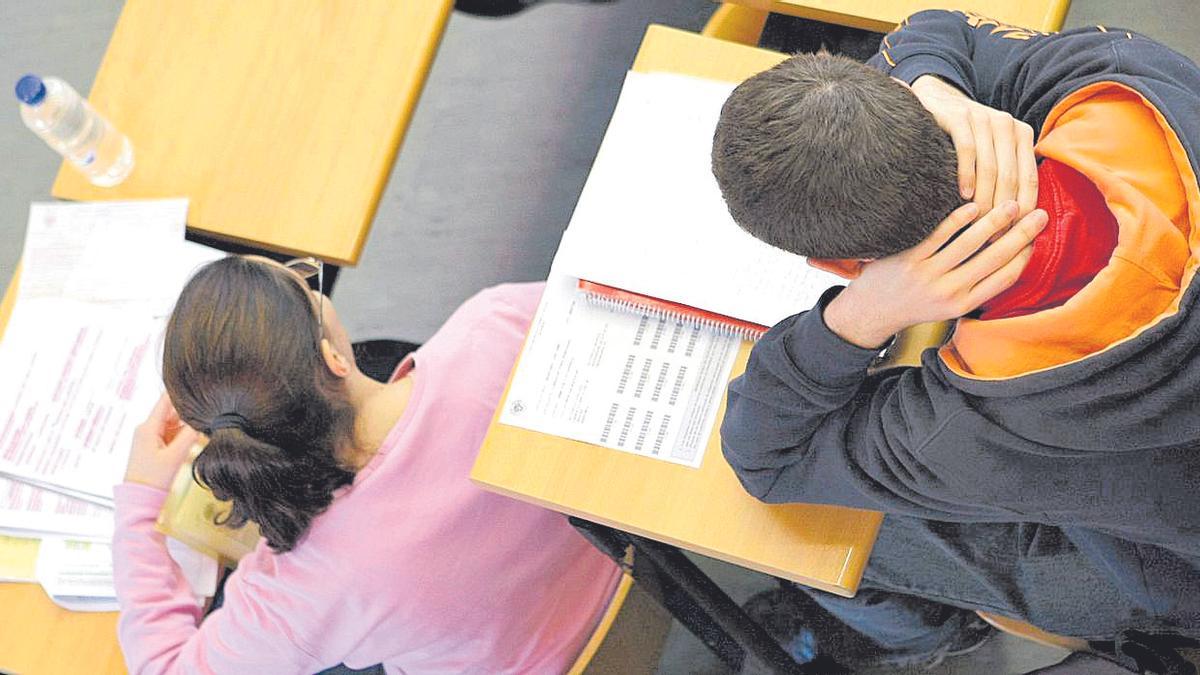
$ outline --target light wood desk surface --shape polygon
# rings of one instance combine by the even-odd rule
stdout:
[[[399,146],[451,10],[452,0],[172,0],[127,0],[88,98],[94,105],[131,139],[137,161],[131,177],[115,188],[97,188],[68,166],[61,167],[52,191],[54,196],[77,200],[189,197],[188,226],[205,233],[264,248],[316,256],[340,264],[356,264]]]
[[[763,504],[745,492],[723,456],[714,430],[699,470],[504,425],[493,420],[472,472],[472,478],[489,489],[530,502],[838,594],[849,595],[856,590],[883,515],[877,513],[825,506]],[[650,26],[633,66],[634,71],[668,71],[738,82],[783,60],[784,55],[659,26]],[[735,375],[743,371],[749,352],[749,343],[743,344],[734,368]]]
[[[762,10],[885,33],[890,32],[905,18],[917,12],[928,9],[956,9],[975,13],[1016,26],[1049,32],[1058,31],[1063,25],[1071,0],[955,0],[951,2],[944,0],[726,0],[733,3]]]
[[[116,633],[117,613],[71,613],[54,605],[38,584],[22,583],[0,583],[0,670],[23,675],[82,673],[101,675],[126,672]],[[11,312],[20,273],[19,267],[0,304],[0,335],[2,335]]]

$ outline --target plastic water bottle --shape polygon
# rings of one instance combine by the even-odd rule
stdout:
[[[97,186],[110,187],[121,183],[132,170],[134,163],[133,149],[129,139],[98,113],[68,83],[56,78],[41,78],[35,75],[25,75],[16,83],[16,94],[21,103],[20,110],[22,118],[28,127],[54,149],[87,175],[90,181]]]

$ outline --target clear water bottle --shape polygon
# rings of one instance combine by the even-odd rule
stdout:
[[[109,187],[119,184],[128,176],[134,166],[134,153],[129,139],[98,113],[68,84],[57,78],[41,78],[35,75],[25,75],[16,83],[16,94],[21,103],[20,110],[22,118],[28,127],[54,149],[87,175],[90,181],[97,186]]]

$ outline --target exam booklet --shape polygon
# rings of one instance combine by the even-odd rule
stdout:
[[[184,282],[199,264],[224,254],[183,240],[187,201],[181,199],[130,202],[32,204],[15,307],[0,342],[0,434],[0,476],[102,506],[111,506],[112,487],[123,476],[134,428],[143,420],[161,393],[161,337],[167,315]],[[0,528],[20,527],[23,522],[11,520],[14,509],[30,513],[29,523],[46,514],[39,501],[25,496],[0,505]],[[87,511],[79,507],[81,528]]]
[[[672,74],[630,72],[584,189],[557,252],[547,286],[501,411],[499,422],[698,468],[713,432],[741,337],[753,339],[785,317],[810,309],[827,287],[844,283],[840,278],[810,267],[804,259],[772,247],[743,232],[730,217],[710,169],[712,137],[722,105],[735,85]]]
[[[724,332],[646,314],[615,310],[590,302],[572,278],[552,272],[522,352],[500,419],[502,423],[578,440],[626,452],[696,468],[700,467],[741,339]]]

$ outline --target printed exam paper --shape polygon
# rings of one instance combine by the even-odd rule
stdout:
[[[626,452],[698,468],[712,432],[740,340],[717,331],[637,313],[612,310],[589,302],[576,288],[576,279],[552,274],[532,326],[501,415],[501,423],[574,439]]]

